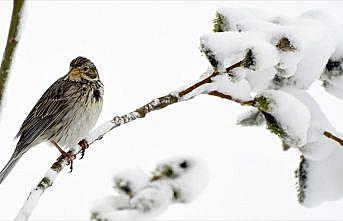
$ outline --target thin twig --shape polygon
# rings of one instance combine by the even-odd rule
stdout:
[[[177,94],[181,97],[189,93],[195,89],[207,83],[212,83],[212,78],[216,76],[220,73],[217,68],[214,68],[214,70],[211,75],[197,83],[178,93],[180,94]],[[235,68],[240,67],[241,67],[244,62],[245,59],[242,60],[232,65],[227,68],[226,67],[226,72],[228,73]]]
[[[231,95],[227,95],[217,91],[213,91],[208,93],[210,95],[219,97],[225,99],[229,99],[227,100],[233,101],[242,105],[253,106],[254,106],[255,102],[255,100],[250,100],[246,101],[232,97]]]
[[[337,142],[338,143],[343,146],[343,140],[338,137],[327,131],[326,130],[323,134],[324,136],[328,137],[328,138],[333,140]]]
[[[194,90],[195,89],[207,83],[212,83],[212,77],[214,77],[220,73],[218,71],[214,71],[210,76],[206,78],[184,90],[180,92],[179,91],[179,96],[182,97],[187,94]]]
[[[13,7],[10,25],[6,45],[1,64],[0,69],[0,107],[1,107],[4,90],[6,85],[6,81],[8,77],[13,59],[14,57],[14,53],[19,40],[18,36],[19,32],[19,28],[21,19],[22,12],[24,4],[24,0],[14,0],[13,3]]]

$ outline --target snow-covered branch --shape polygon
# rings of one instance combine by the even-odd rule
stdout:
[[[4,90],[6,85],[6,81],[8,77],[13,59],[14,59],[15,50],[19,40],[20,34],[20,29],[22,16],[24,8],[24,1],[26,0],[14,0],[13,2],[13,6],[11,20],[8,34],[7,41],[0,68],[0,107],[1,107]]]
[[[207,71],[195,82],[165,96],[158,98],[128,114],[117,116],[95,129],[86,139],[90,145],[99,140],[112,129],[137,119],[143,118],[150,112],[161,109],[175,103],[191,99],[201,94],[206,94],[226,99],[244,105],[250,106],[255,108],[239,118],[238,123],[245,126],[266,124],[267,128],[281,139],[285,150],[291,147],[297,148],[303,155],[303,160],[298,171],[299,183],[299,201],[304,205],[314,205],[334,197],[324,194],[313,200],[318,186],[302,179],[305,173],[309,174],[309,180],[317,180],[311,175],[319,173],[317,165],[326,165],[327,171],[334,171],[334,175],[343,174],[343,167],[330,168],[335,164],[324,164],[333,158],[336,163],[343,157],[340,139],[335,135],[339,134],[327,119],[311,96],[306,91],[315,80],[321,80],[333,84],[333,80],[342,77],[343,70],[339,63],[330,63],[334,58],[339,59],[343,57],[343,45],[340,34],[327,16],[316,11],[309,11],[296,18],[288,18],[245,10],[233,10],[219,10],[215,22],[214,33],[203,35],[200,42],[200,48],[210,65]],[[32,191],[15,220],[27,220],[31,214],[45,190],[52,185],[59,172],[66,166],[66,160],[62,158],[53,164],[44,177]],[[116,208],[132,208],[121,206],[133,202],[123,199],[117,200],[111,199]],[[79,154],[80,146],[69,148],[75,154]],[[335,90],[339,96],[341,88],[336,85]],[[134,192],[127,190],[129,196],[135,196]],[[159,188],[155,186],[149,192]],[[343,196],[343,189],[339,193]],[[329,87],[325,89],[330,92]]]
[[[220,73],[213,71],[211,75],[204,78],[195,83],[190,86],[186,86],[177,91],[171,93],[165,96],[153,100],[149,103],[127,114],[120,116],[116,116],[111,120],[104,123],[92,131],[86,139],[89,145],[91,145],[96,141],[101,140],[105,134],[117,127],[135,120],[139,118],[144,118],[149,113],[153,111],[159,110],[170,105],[181,101],[185,101],[191,99],[196,96],[202,94],[213,93],[212,89],[222,90],[224,88],[219,85],[218,77],[225,78],[226,74]],[[67,160],[62,157],[54,163],[46,173],[37,186],[32,189],[27,199],[18,214],[15,220],[28,220],[31,214],[38,203],[41,195],[45,192],[45,190],[51,186],[58,175],[64,168],[67,164]],[[246,104],[250,101],[248,96],[240,96],[236,98],[226,93],[226,96],[229,96],[231,100],[239,103]],[[79,154],[81,147],[79,145],[69,148],[75,155]],[[227,72],[239,66],[242,63],[238,62],[227,68]],[[224,95],[226,92],[220,92]]]
[[[150,220],[165,211],[172,203],[188,203],[194,200],[201,193],[208,183],[208,173],[207,168],[201,160],[191,157],[176,157],[160,162],[150,177],[140,169],[132,169],[121,172],[114,177],[114,186],[118,193],[117,195],[98,199],[91,210],[91,219],[96,221],[133,220]]]
[[[89,144],[92,145],[96,141],[102,139],[105,134],[117,127],[130,122],[139,118],[143,118],[148,113],[155,110],[158,110],[171,104],[178,102],[179,100],[177,96],[170,94],[169,95],[156,99],[132,112],[121,116],[116,116],[111,120],[102,124],[98,127],[86,138]],[[28,220],[31,214],[38,203],[41,196],[45,191],[48,188],[52,185],[55,179],[58,175],[64,168],[67,164],[67,160],[62,157],[53,164],[39,183],[31,191],[27,199],[18,214],[15,220]],[[71,148],[71,151],[76,155],[80,152],[81,148],[78,144],[77,146]]]

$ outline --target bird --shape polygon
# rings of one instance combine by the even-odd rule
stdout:
[[[57,148],[61,154],[61,157],[66,158],[72,172],[72,164],[75,157],[71,151],[65,152],[62,147],[68,148],[79,144],[81,147],[82,158],[86,149],[88,148],[88,144],[85,138],[96,123],[102,109],[103,101],[104,88],[99,76],[98,71],[93,62],[86,58],[79,56],[71,61],[68,73],[57,80],[47,89],[32,109],[22,124],[16,136],[19,139],[15,149],[10,159],[0,173],[0,183],[2,183],[21,157],[31,148],[43,142],[48,142]]]

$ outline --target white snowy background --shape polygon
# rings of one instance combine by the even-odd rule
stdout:
[[[50,84],[68,71],[69,61],[79,55],[88,57],[96,64],[105,85],[104,108],[98,123],[111,119],[116,114],[123,114],[198,78],[209,64],[199,51],[199,36],[212,30],[212,21],[216,9],[225,6],[258,8],[295,16],[309,9],[319,9],[343,20],[343,3],[331,1],[325,2],[244,2],[110,2],[54,2],[34,1],[27,4],[24,28],[8,85],[0,122],[0,168],[6,163],[13,151],[16,143],[13,139],[22,122],[35,103]],[[138,167],[150,172],[158,161],[171,156],[183,154],[198,156],[206,161],[210,175],[210,183],[198,199],[187,205],[178,204],[169,208],[159,219],[336,219],[342,219],[343,200],[324,203],[308,210],[297,203],[294,172],[299,162],[299,153],[294,149],[284,153],[278,138],[262,127],[240,127],[235,124],[236,118],[245,108],[225,100],[204,95],[183,103],[176,104],[116,129],[88,150],[83,160],[75,162],[73,174],[63,171],[54,184],[43,196],[31,219],[89,219],[89,211],[94,199],[113,193],[112,175],[127,168]],[[31,189],[40,179],[58,156],[57,149],[46,144],[42,144],[26,153],[0,188],[0,220],[14,218]],[[318,81],[309,90],[338,131],[343,131],[343,102],[325,92]],[[11,12],[11,1],[0,1],[0,52],[4,49]]]

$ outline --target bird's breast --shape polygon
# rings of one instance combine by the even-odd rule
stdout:
[[[70,105],[74,106],[70,110],[64,117],[62,120],[63,127],[65,127],[65,130],[63,134],[58,134],[58,143],[62,146],[68,147],[76,145],[80,140],[85,138],[93,128],[95,125],[102,109],[102,105],[103,89],[99,88],[94,89],[92,88],[86,88],[88,89],[83,91],[83,95],[74,100]]]

